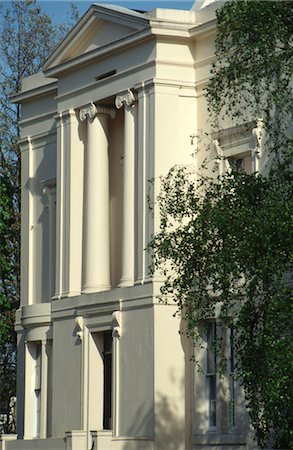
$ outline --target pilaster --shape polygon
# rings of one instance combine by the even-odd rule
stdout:
[[[115,102],[117,109],[124,107],[124,164],[123,187],[123,226],[122,259],[122,274],[120,282],[120,287],[134,285],[134,251],[135,229],[134,221],[135,201],[134,188],[135,190],[135,124],[136,120],[135,115],[135,98],[133,92],[129,89],[121,93],[116,97]]]
[[[82,222],[83,200],[83,154],[82,133],[74,110],[67,110],[58,117],[57,130],[57,210],[56,214],[57,218],[56,243],[56,275],[55,298],[79,295],[81,291],[81,264],[82,242]]]

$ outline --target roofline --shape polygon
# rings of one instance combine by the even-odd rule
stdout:
[[[120,49],[125,48],[143,41],[145,41],[153,36],[152,30],[150,28],[146,28],[121,38],[120,39],[83,54],[57,65],[47,69],[42,69],[46,77],[57,77],[61,73],[73,69],[78,66],[85,65],[90,63],[94,60],[97,61],[98,59],[106,57],[109,54],[117,53]]]
[[[40,97],[57,91],[58,85],[57,81],[55,81],[48,84],[22,92],[21,92],[10,97],[11,102],[14,103],[23,103],[27,100],[30,100],[36,97]]]
[[[195,26],[190,28],[189,31],[190,37],[193,38],[197,38],[197,37],[206,35],[206,34],[215,32],[217,29],[217,19],[215,19],[199,24],[195,25]]]
[[[96,17],[96,13],[99,13],[99,19],[104,20],[111,19],[113,22],[113,18],[119,19],[119,20],[123,19],[136,27],[147,26],[149,25],[149,19],[144,17],[139,17],[141,13],[135,13],[138,15],[132,15],[127,13],[123,11],[118,11],[114,9],[108,8],[104,6],[93,4],[81,18],[68,34],[65,37],[53,52],[45,62],[43,66],[44,73],[48,68],[51,63],[58,57],[71,41],[75,38],[85,25],[89,23],[91,16],[93,21]]]

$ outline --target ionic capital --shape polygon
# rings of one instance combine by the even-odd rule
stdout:
[[[95,116],[97,112],[97,110],[96,106],[92,103],[89,104],[91,105],[87,105],[87,106],[80,109],[80,120],[82,121],[86,120],[87,117],[91,119],[93,119]]]
[[[107,106],[97,105],[93,104],[95,103],[90,103],[90,104],[80,109],[80,120],[82,121],[86,120],[87,116],[90,119],[94,119],[96,115],[101,114],[106,115],[113,119],[115,116],[115,110],[112,108]]]
[[[118,95],[116,96],[115,101],[115,105],[117,109],[119,109],[123,106],[134,107],[135,97],[133,93],[130,89],[126,89],[128,90],[122,92]]]

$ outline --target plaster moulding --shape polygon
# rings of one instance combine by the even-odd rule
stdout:
[[[83,333],[84,325],[84,321],[83,317],[79,316],[78,315],[75,319],[76,327],[76,335],[80,340],[81,342],[83,339]]]
[[[117,310],[112,313],[112,321],[113,337],[115,337],[120,338],[122,333],[122,312]]]

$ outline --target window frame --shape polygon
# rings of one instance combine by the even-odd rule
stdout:
[[[251,158],[251,170],[245,172],[251,174],[259,171],[260,166],[259,161],[262,155],[263,142],[264,136],[263,122],[260,118],[258,121],[253,121],[240,125],[231,127],[221,130],[216,133],[212,133],[212,141],[216,154],[215,161],[218,166],[219,176],[224,175],[227,171],[231,171],[231,165],[228,159],[233,160],[240,158]]]

